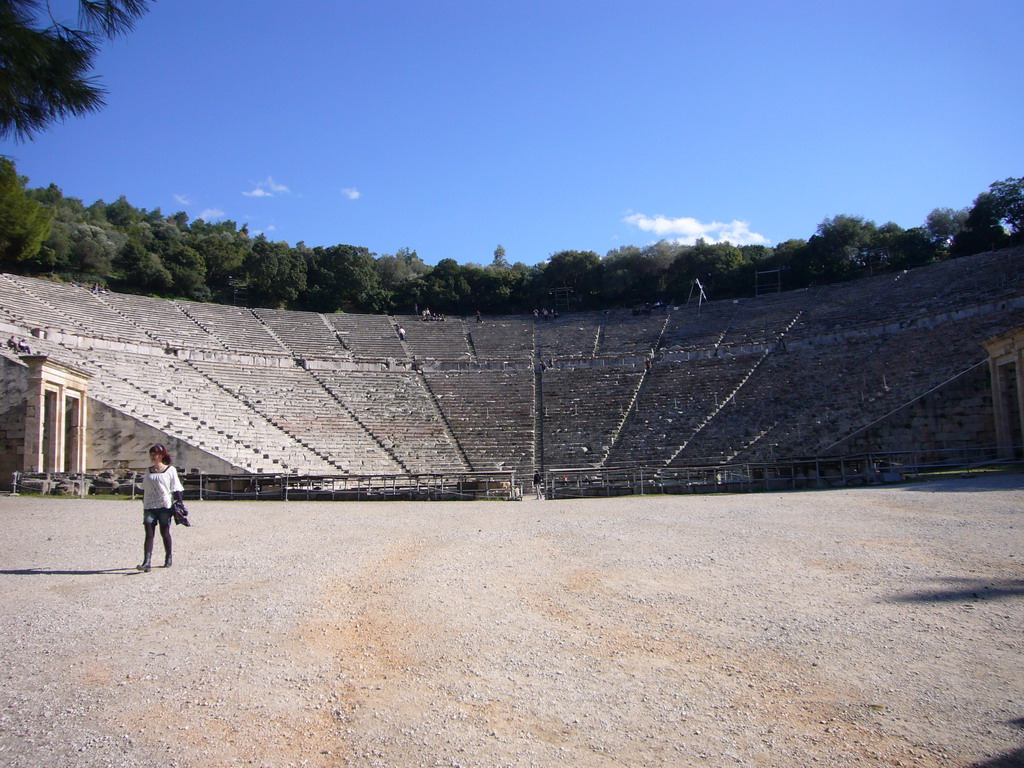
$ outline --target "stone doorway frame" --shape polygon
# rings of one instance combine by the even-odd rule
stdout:
[[[87,373],[50,359],[45,355],[25,355],[20,358],[29,368],[26,398],[24,453],[24,471],[36,473],[51,472],[85,472],[87,467],[86,456],[88,415],[87,384],[92,377]]]
[[[989,355],[990,378],[997,443],[1002,456],[1010,459],[1021,446],[1015,444],[1014,435],[1024,436],[1024,326],[994,336],[983,343]],[[1012,399],[1009,395],[1012,374],[1016,397]],[[1015,414],[1018,424],[1012,423]],[[1010,373],[1010,366],[1014,366],[1014,373]]]

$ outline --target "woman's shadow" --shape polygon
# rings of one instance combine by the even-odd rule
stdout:
[[[61,570],[42,568],[36,568],[5,570],[0,570],[0,575],[113,575],[117,574],[124,575],[134,575],[141,572],[133,567],[131,568],[123,568],[96,570]]]

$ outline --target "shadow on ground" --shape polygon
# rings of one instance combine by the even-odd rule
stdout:
[[[1024,579],[994,580],[982,580],[949,578],[937,581],[951,585],[946,589],[923,590],[896,595],[889,598],[890,602],[902,603],[923,602],[959,602],[1000,599],[1024,596]]]
[[[1009,752],[986,761],[973,763],[967,768],[1024,768],[1024,747]]]
[[[134,568],[124,568],[93,570],[61,570],[42,568],[30,568],[28,569],[0,570],[0,575],[114,575],[118,574],[125,575],[130,575],[140,573]]]

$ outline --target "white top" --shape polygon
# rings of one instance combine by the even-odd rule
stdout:
[[[176,469],[173,465],[168,467],[162,472],[153,472],[151,467],[144,476],[143,485],[144,495],[143,499],[144,509],[165,509],[171,507],[173,503],[172,492],[184,490],[177,473]]]

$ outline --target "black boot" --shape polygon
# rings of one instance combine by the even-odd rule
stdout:
[[[151,555],[146,553],[144,560],[140,565],[136,566],[137,570],[145,572],[149,572],[151,569]]]
[[[165,557],[165,562],[163,567],[168,568],[172,566],[172,557],[171,553],[167,553]]]

